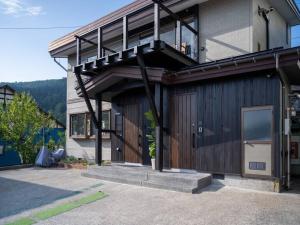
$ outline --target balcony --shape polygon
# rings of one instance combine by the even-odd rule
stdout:
[[[194,66],[198,64],[199,43],[198,38],[198,7],[190,7],[182,11],[175,14],[161,1],[153,0],[153,4],[147,6],[100,27],[80,36],[75,36],[77,49],[76,54],[76,66],[73,68],[75,73],[91,77],[99,75],[103,71],[113,66],[124,65],[137,65],[137,55],[143,55],[146,67],[159,67],[174,71],[190,66]],[[150,21],[149,15],[153,16]],[[89,51],[91,54],[84,54]]]

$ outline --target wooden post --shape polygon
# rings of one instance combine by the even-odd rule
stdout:
[[[123,50],[129,49],[128,48],[128,18],[129,17],[125,16],[123,18]]]
[[[179,21],[177,21],[176,24],[176,49],[181,52],[182,36],[181,22]]]
[[[98,59],[103,57],[103,31],[101,26],[99,29],[98,27]]]
[[[160,40],[160,8],[159,4],[155,3],[154,6],[154,40]]]
[[[163,89],[161,84],[160,83],[156,83],[155,86],[155,103],[156,107],[158,110],[158,114],[159,118],[158,123],[156,129],[156,170],[162,171],[163,169]]]
[[[96,115],[98,122],[97,126],[96,127],[96,140],[95,157],[95,163],[101,166],[102,158],[102,96],[101,94],[97,94],[96,97]]]
[[[80,38],[76,38],[77,47],[76,52],[76,61],[77,65],[80,65],[81,63],[81,40]]]

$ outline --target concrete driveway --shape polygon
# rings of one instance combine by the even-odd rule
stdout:
[[[252,224],[275,224],[296,225],[300,224],[300,195],[292,194],[279,194],[251,191],[234,188],[212,186],[206,189],[202,193],[194,195],[127,185],[117,184],[81,177],[79,171],[73,170],[46,170],[24,169],[24,170],[0,172],[0,224],[10,221],[21,216],[27,216],[35,211],[55,205],[86,194],[100,190],[110,195],[103,199],[41,222],[37,224],[80,224],[126,225],[165,224],[176,225],[193,224],[197,225],[206,224]],[[99,183],[104,183],[101,187]]]

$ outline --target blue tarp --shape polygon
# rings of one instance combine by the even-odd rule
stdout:
[[[39,152],[37,157],[35,163],[36,166],[45,167],[49,167],[57,162],[63,158],[65,154],[65,150],[63,149],[59,149],[53,152],[53,153],[48,151],[47,147],[42,147]]]
[[[0,167],[8,166],[19,165],[21,164],[21,160],[20,156],[18,152],[12,149],[9,149],[9,151],[6,147],[6,151],[5,149],[4,154],[0,155]],[[35,143],[37,143],[43,139],[43,133],[44,135],[45,140],[45,144],[46,146],[51,138],[55,140],[56,143],[59,139],[59,132],[65,132],[65,129],[61,128],[45,128],[44,131],[42,129],[40,132],[37,136],[35,140]],[[6,143],[0,139],[0,144],[8,146],[7,145],[7,143]]]

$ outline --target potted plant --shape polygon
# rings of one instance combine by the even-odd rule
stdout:
[[[145,116],[149,123],[149,124],[146,137],[147,137],[148,141],[149,149],[149,154],[151,158],[151,161],[152,169],[155,170],[155,165],[156,147],[155,130],[156,125],[155,122],[153,115],[151,110],[145,113]]]

